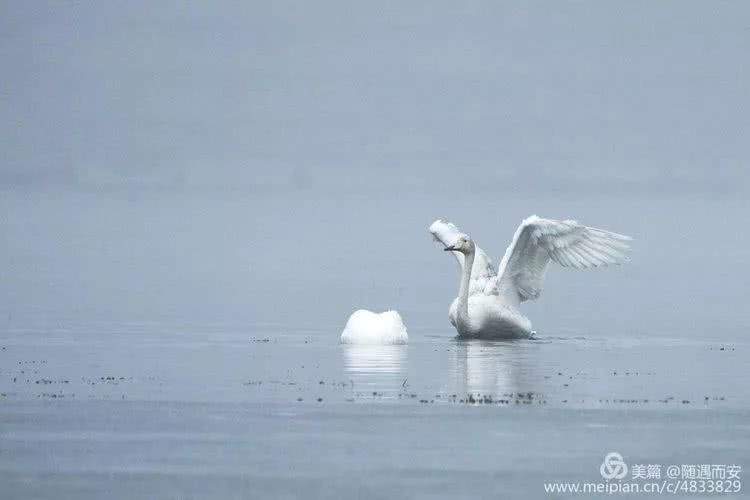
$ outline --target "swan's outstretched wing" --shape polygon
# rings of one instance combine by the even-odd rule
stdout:
[[[495,289],[496,278],[497,274],[485,252],[476,245],[476,250],[474,263],[472,267],[471,280],[469,293],[472,295],[479,293],[493,293]],[[467,236],[455,224],[439,219],[431,224],[429,230],[435,240],[441,243],[446,247],[451,246],[462,236]],[[461,252],[451,252],[457,260],[462,269],[464,265],[464,256]]]
[[[531,216],[523,221],[517,230],[500,264],[497,283],[498,293],[512,299],[523,301],[536,299],[542,291],[545,272],[550,259],[564,267],[573,267],[579,269],[625,263],[629,249],[629,237],[603,230],[584,226],[573,220],[558,221]]]

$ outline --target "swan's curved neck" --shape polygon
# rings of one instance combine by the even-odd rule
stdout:
[[[457,313],[460,318],[468,319],[468,299],[472,267],[474,262],[475,252],[472,251],[467,254],[465,254],[464,263],[461,276],[457,307]]]

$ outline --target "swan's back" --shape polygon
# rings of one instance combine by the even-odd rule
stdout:
[[[346,344],[408,344],[408,336],[406,328],[398,312],[391,310],[381,313],[376,313],[361,309],[354,312],[350,317],[341,336],[340,342]]]

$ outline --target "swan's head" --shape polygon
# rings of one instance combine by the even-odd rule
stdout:
[[[475,251],[475,245],[473,241],[467,236],[464,235],[459,237],[453,245],[444,248],[444,251],[456,251],[461,253],[467,255]]]

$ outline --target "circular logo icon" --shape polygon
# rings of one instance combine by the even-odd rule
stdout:
[[[627,464],[624,461],[622,455],[616,452],[610,452],[605,457],[603,462],[600,467],[600,472],[603,478],[607,480],[614,479],[623,479],[628,472]]]

